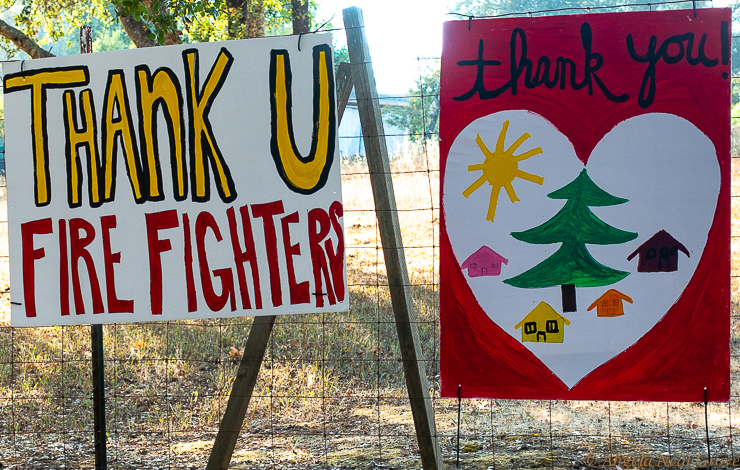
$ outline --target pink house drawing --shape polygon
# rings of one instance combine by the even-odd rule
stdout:
[[[501,264],[508,264],[508,260],[491,249],[484,245],[474,253],[467,258],[461,265],[461,269],[468,269],[468,277],[493,276],[498,276],[501,272]]]

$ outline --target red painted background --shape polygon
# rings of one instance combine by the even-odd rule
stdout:
[[[440,121],[442,188],[447,154],[457,135],[472,121],[495,112],[519,109],[534,111],[550,121],[570,139],[579,158],[587,164],[590,153],[603,136],[623,120],[646,113],[669,113],[685,118],[710,138],[716,149],[721,175],[719,198],[707,245],[691,280],[677,302],[658,323],[634,345],[590,373],[570,389],[517,340],[498,327],[479,306],[454,256],[447,233],[442,203],[440,312],[441,320],[441,396],[456,398],[460,384],[462,397],[599,400],[702,401],[707,386],[709,401],[729,400],[730,211],[730,64],[722,58],[721,29],[730,25],[730,9],[698,10],[695,18],[692,10],[596,14],[529,18],[516,18],[449,22],[445,24],[441,74]],[[458,66],[457,61],[477,59],[480,38],[484,41],[483,60],[500,60],[501,65],[484,67],[483,84],[488,91],[498,88],[509,80],[512,30],[522,27],[527,37],[527,57],[536,65],[541,55],[549,56],[553,64],[558,56],[573,59],[577,68],[576,80],[583,80],[585,55],[580,29],[586,21],[592,28],[592,52],[603,55],[603,64],[596,73],[613,94],[629,94],[625,103],[610,102],[595,83],[590,96],[588,87],[575,91],[569,85],[528,89],[520,76],[516,96],[509,89],[496,98],[481,100],[477,94],[464,102],[452,99],[471,90],[476,80],[476,66]],[[690,65],[685,58],[671,65],[662,60],[656,63],[654,102],[645,109],[638,104],[638,95],[648,64],[634,61],[627,52],[626,37],[632,33],[637,53],[646,54],[652,35],[656,40],[656,51],[671,36],[694,32],[693,57],[705,32],[707,37],[703,48],[708,59],[719,59],[717,66]],[[681,48],[675,43],[666,52],[675,58]]]

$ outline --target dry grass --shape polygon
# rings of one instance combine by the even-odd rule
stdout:
[[[308,315],[279,317],[231,467],[236,469],[373,468],[416,468],[420,466],[413,424],[405,390],[367,167],[360,161],[343,162],[343,192],[351,310],[344,314]],[[204,468],[252,319],[109,325],[105,334],[109,460],[111,468]],[[704,408],[696,404],[508,401],[504,400],[464,400],[461,423],[461,468],[585,468],[589,455],[695,456],[689,468],[696,468],[696,456],[704,451]],[[59,327],[18,329],[0,328],[0,465],[22,468],[88,468],[93,464],[89,332],[87,327]],[[438,259],[439,175],[435,146],[413,148],[391,163],[397,203],[423,350],[434,401],[438,431],[445,461],[454,464],[457,427],[457,401],[438,398]],[[713,454],[728,456],[737,446],[737,399],[728,404],[709,405],[709,420]],[[733,237],[732,276],[739,275],[740,248]],[[733,162],[733,195],[740,195],[740,168]],[[733,198],[733,234],[740,230],[740,211]],[[740,324],[733,318],[733,350],[739,343]],[[733,359],[733,383],[737,383],[737,363]],[[737,296],[737,283],[733,276],[733,296]],[[8,278],[0,275],[0,291]]]

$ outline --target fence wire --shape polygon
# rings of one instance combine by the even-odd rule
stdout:
[[[730,403],[709,403],[706,429],[703,403],[463,400],[458,422],[458,401],[439,397],[439,162],[436,127],[386,132],[394,151],[391,167],[422,348],[435,411],[437,432],[446,466],[455,468],[459,435],[460,469],[544,468],[705,468],[707,428],[714,468],[740,467],[740,419],[740,315],[737,304],[740,280],[740,151],[740,116],[733,116],[731,377],[732,387]],[[347,153],[342,160],[345,235],[350,302],[348,313],[278,316],[230,469],[408,469],[421,467],[404,377],[367,166],[362,157]],[[112,469],[204,469],[253,320],[246,318],[108,325],[104,326],[108,467]],[[9,328],[7,213],[4,201],[0,211],[0,304],[4,313],[0,329],[0,469],[94,468],[94,454],[90,335],[88,326]],[[429,123],[438,95],[435,91],[380,97],[419,101],[420,122]],[[420,83],[429,69],[438,66],[438,58],[419,57]],[[676,2],[607,7],[614,10],[656,9]],[[733,90],[740,89],[740,77],[733,77]],[[360,135],[342,134],[341,140],[357,139]],[[357,105],[352,98],[344,117]]]

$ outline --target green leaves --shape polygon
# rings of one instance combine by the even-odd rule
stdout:
[[[67,37],[67,44],[55,49],[54,54],[61,55],[79,52],[79,27],[83,25],[93,25],[96,51],[129,48],[132,42],[140,47],[156,44],[174,44],[182,42],[200,42],[243,38],[248,34],[253,36],[289,34],[291,21],[291,2],[282,0],[59,0],[0,0],[0,6],[7,8],[18,3],[12,23],[38,45],[44,45],[47,51],[51,43]],[[0,47],[11,59],[19,50],[9,38],[0,36]],[[231,31],[231,23],[240,18],[244,20],[238,27],[239,31]],[[313,16],[316,5],[312,0],[309,4],[308,15]]]
[[[176,0],[171,1],[161,0],[151,0],[144,2],[129,0],[113,0],[112,3],[116,6],[119,16],[130,16],[148,28],[149,32],[148,38],[164,45],[169,34],[179,37],[184,26],[184,20],[190,16],[211,17],[206,19],[215,20],[219,10],[218,7],[223,0],[196,0],[192,1]]]

